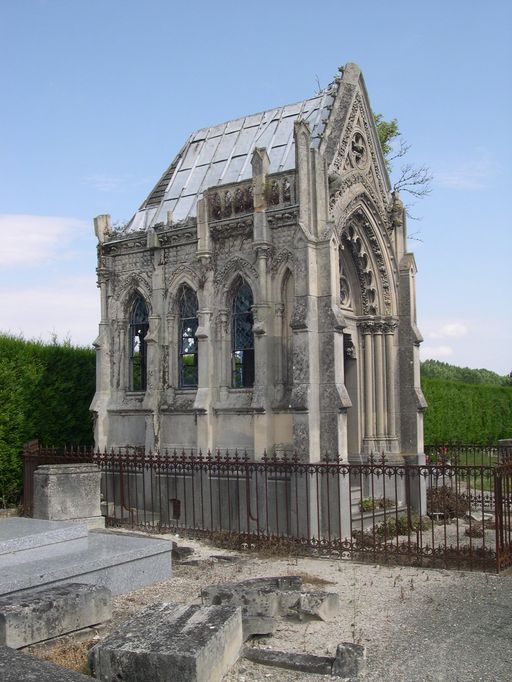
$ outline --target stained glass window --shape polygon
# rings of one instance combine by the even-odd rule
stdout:
[[[198,383],[198,351],[197,340],[195,337],[198,325],[198,321],[197,312],[198,308],[197,297],[194,291],[187,286],[183,286],[180,290],[178,295],[180,320],[179,329],[179,365],[180,387],[185,388],[190,388],[197,387]]]
[[[254,383],[254,351],[253,318],[251,310],[253,303],[253,297],[251,289],[246,283],[242,283],[235,292],[232,313],[232,386],[235,388],[252,387]]]
[[[147,350],[145,338],[149,327],[147,306],[141,296],[137,296],[133,304],[129,320],[129,368],[130,372],[129,385],[130,390],[137,391],[141,391],[146,390],[147,380]]]

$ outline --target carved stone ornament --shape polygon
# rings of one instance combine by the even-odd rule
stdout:
[[[238,257],[236,257],[231,259],[221,268],[216,271],[214,278],[214,283],[216,287],[219,287],[227,284],[229,279],[235,273],[245,274],[250,278],[256,281],[259,277],[258,273],[255,267],[245,259]]]
[[[342,307],[351,308],[351,295],[349,283],[346,277],[342,275],[340,278],[340,304]]]
[[[278,271],[283,264],[286,263],[295,264],[295,259],[294,255],[289,249],[281,249],[276,255],[272,254],[270,265],[270,271],[274,277]]]
[[[369,123],[368,116],[360,92],[355,97],[345,127],[345,131],[339,144],[333,160],[329,169],[330,173],[335,172],[339,173],[346,172],[345,162],[348,158],[353,170],[364,170],[373,169],[372,175],[375,180],[378,191],[377,203],[384,207],[387,203],[388,192],[381,173],[378,153],[373,144],[373,122]]]
[[[364,169],[367,165],[368,161],[368,154],[367,145],[364,137],[360,132],[355,131],[352,137],[350,148],[350,154],[353,161],[354,165],[360,169]]]

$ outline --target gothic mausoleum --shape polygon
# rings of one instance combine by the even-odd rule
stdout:
[[[215,448],[246,451],[251,457],[296,452],[303,460],[318,461],[328,452],[353,461],[384,451],[391,458],[423,454],[422,413],[426,405],[420,389],[419,346],[422,339],[416,325],[414,256],[406,248],[406,222],[402,203],[391,188],[362,74],[355,64],[347,64],[329,87],[309,99],[194,131],[126,227],[113,231],[108,214],[94,219],[98,245],[98,280],[101,293],[101,318],[97,342],[97,388],[92,407],[97,447],[135,446],[158,451],[181,449],[206,452]]]

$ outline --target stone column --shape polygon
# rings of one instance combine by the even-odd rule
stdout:
[[[218,380],[220,393],[219,398],[221,403],[226,402],[228,395],[228,389],[231,385],[231,354],[229,324],[230,315],[228,309],[221,309],[218,314],[217,321],[217,336],[219,344],[219,351],[216,356],[219,358],[218,375]]]
[[[375,328],[374,335],[374,361],[375,383],[375,400],[376,422],[376,435],[378,439],[384,439],[386,432],[386,417],[384,407],[384,377],[383,354],[383,344],[382,327],[379,323]]]
[[[118,391],[123,391],[129,387],[129,375],[127,363],[128,352],[127,351],[127,334],[128,318],[122,318],[118,320],[118,337],[116,341],[118,348],[117,359],[113,360],[115,369],[116,379],[115,386]]]
[[[365,433],[364,435],[365,439],[374,439],[374,421],[373,392],[373,359],[372,328],[367,324],[362,326],[364,349],[364,384],[365,388],[364,403],[365,414],[364,417]]]
[[[385,334],[386,371],[386,387],[387,409],[387,434],[390,439],[396,439],[396,410],[395,387],[395,370],[394,331],[396,327],[396,322],[386,324],[384,328]]]

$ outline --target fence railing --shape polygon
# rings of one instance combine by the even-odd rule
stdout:
[[[142,527],[156,531],[177,531],[209,536],[217,542],[254,549],[275,546],[292,553],[436,566],[489,570],[501,570],[512,564],[512,458],[499,454],[497,448],[466,447],[462,450],[438,450],[436,458],[430,452],[428,464],[412,464],[371,457],[357,465],[334,457],[311,463],[295,457],[265,457],[255,460],[238,453],[166,453],[148,454],[134,449],[105,452],[78,450],[33,450],[25,455],[27,478],[39,463],[94,461],[102,472],[102,506],[109,525]]]

